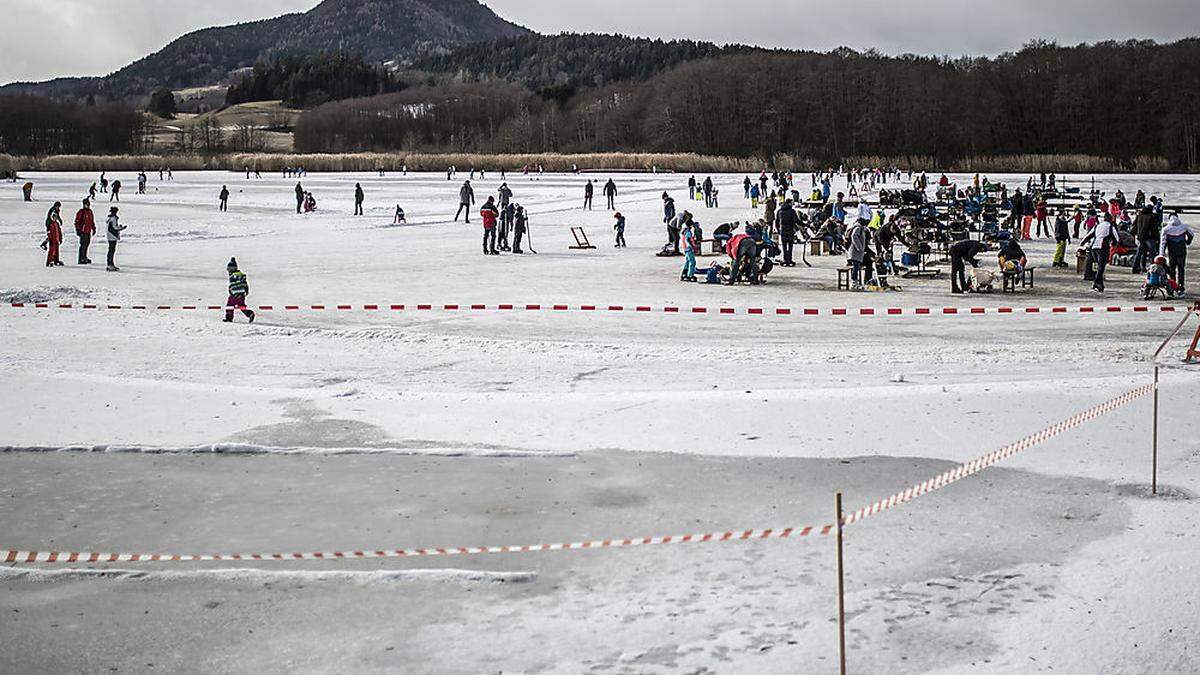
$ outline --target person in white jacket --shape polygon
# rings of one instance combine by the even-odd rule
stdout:
[[[857,216],[859,221],[865,225],[870,223],[874,216],[873,210],[864,198],[859,202]]]
[[[1179,285],[1180,293],[1184,293],[1187,250],[1194,240],[1194,236],[1189,227],[1180,220],[1178,213],[1172,213],[1168,218],[1161,232],[1160,254],[1168,258],[1168,271],[1171,278]]]
[[[1103,293],[1105,289],[1105,272],[1108,265],[1112,245],[1117,241],[1114,217],[1106,213],[1103,219],[1097,225],[1081,242],[1081,246],[1089,250],[1095,271],[1095,279],[1092,288],[1099,293]]]
[[[120,268],[115,265],[115,256],[117,245],[120,240],[121,234],[127,227],[120,224],[117,207],[112,207],[106,222],[106,230],[108,247],[107,252],[107,271],[120,271]]]

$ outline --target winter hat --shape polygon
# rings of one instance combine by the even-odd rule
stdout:
[[[235,258],[231,258],[227,265],[227,269],[230,273],[238,270],[238,264]]]
[[[1159,256],[1154,259],[1154,264],[1164,266],[1167,264],[1167,260],[1164,256]]]

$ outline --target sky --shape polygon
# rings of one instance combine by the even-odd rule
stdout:
[[[612,32],[668,39],[680,38],[826,51],[843,45],[860,50],[874,48],[888,54],[991,55],[1017,49],[1028,40],[1043,39],[1065,44],[1129,38],[1171,40],[1200,34],[1200,0],[855,0],[843,4],[825,0],[488,0],[486,4],[506,19],[543,33],[572,32]],[[315,0],[6,0],[0,29],[0,83],[74,75],[104,75],[157,50],[180,35],[199,28],[270,17],[292,11],[305,11],[319,3]]]

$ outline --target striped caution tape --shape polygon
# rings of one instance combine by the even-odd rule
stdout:
[[[23,310],[71,310],[161,312],[235,311],[250,310],[265,312],[515,312],[523,311],[546,312],[695,314],[702,315],[801,316],[871,316],[884,317],[907,316],[939,316],[1101,314],[1129,313],[1136,314],[1187,312],[1189,307],[1172,305],[1106,306],[1001,307],[833,308],[795,308],[679,306],[556,304],[338,304],[231,306],[219,305],[165,305],[70,303],[0,303],[0,309]]]
[[[1131,391],[1009,445],[882,500],[843,516],[843,525],[849,525],[945,487],[973,475],[1010,457],[1136,400],[1153,392],[1156,386],[1152,383]]]
[[[451,556],[624,548],[673,544],[701,543],[827,536],[835,529],[830,525],[813,526],[655,537],[598,540],[568,543],[488,547],[448,548],[431,548],[336,552],[210,555],[145,554],[50,552],[0,550],[0,563],[79,563],[146,562],[275,561],[442,557]]]
[[[675,544],[705,543],[828,536],[837,526],[829,525],[746,530],[672,536],[597,540],[566,543],[484,547],[431,548],[300,553],[204,554],[154,554],[0,550],[0,563],[39,563],[43,564],[169,562],[217,562],[221,561],[264,562],[398,558],[414,558],[626,548]],[[1152,383],[1133,390],[1007,446],[843,517],[843,526],[853,524],[959,481],[1018,453],[1033,447],[1153,392],[1156,386]]]

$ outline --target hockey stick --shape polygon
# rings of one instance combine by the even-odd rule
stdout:
[[[532,254],[537,255],[538,253],[532,246],[531,228],[527,223],[526,228],[526,235],[527,245],[528,249]]]

